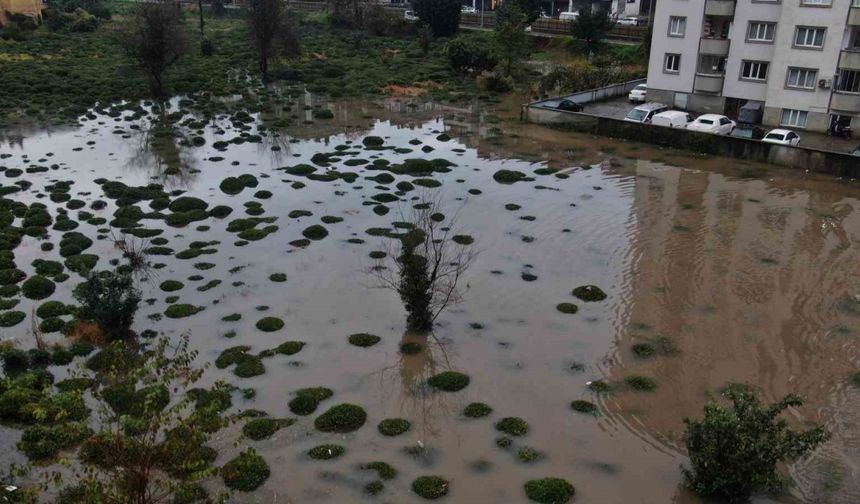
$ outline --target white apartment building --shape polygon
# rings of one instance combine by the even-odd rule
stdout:
[[[845,124],[853,118],[853,129],[860,129],[860,0],[657,0],[648,75],[649,101],[656,101],[695,111],[721,113],[732,116],[747,102],[760,102],[763,106],[763,124],[824,132],[836,119]]]

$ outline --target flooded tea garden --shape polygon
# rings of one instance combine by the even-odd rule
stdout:
[[[806,401],[789,415],[792,425],[824,424],[833,436],[810,456],[786,468],[792,479],[785,493],[753,502],[848,503],[860,501],[860,383],[860,289],[860,188],[849,182],[694,157],[520,125],[494,127],[445,109],[390,114],[370,105],[306,109],[307,123],[278,129],[276,119],[238,108],[212,113],[190,97],[161,108],[150,103],[109,106],[82,116],[80,126],[0,135],[2,254],[0,316],[3,338],[42,362],[57,384],[95,373],[93,362],[104,350],[82,342],[74,290],[91,272],[117,269],[132,274],[142,298],[133,326],[135,345],[186,338],[204,372],[202,384],[225,383],[232,423],[209,440],[222,475],[204,483],[214,496],[226,486],[235,490],[229,502],[482,502],[704,503],[684,486],[679,467],[687,462],[681,438],[685,417],[701,417],[703,406],[728,387],[744,384],[770,402],[795,392]],[[426,222],[417,245],[443,250],[435,267],[455,283],[430,302],[434,318],[428,331],[411,331],[394,274],[418,219]],[[3,466],[26,463],[19,425],[2,426]],[[57,452],[35,470],[46,470]]]

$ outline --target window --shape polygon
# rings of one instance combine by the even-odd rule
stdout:
[[[786,85],[788,88],[809,89],[814,89],[816,84],[817,70],[812,69],[794,68],[789,68]]]
[[[747,36],[747,40],[753,42],[773,42],[776,24],[775,23],[759,22],[751,21],[749,24]]]
[[[785,126],[798,127],[802,128],[806,127],[807,119],[807,112],[793,109],[783,109],[781,125]]]
[[[841,92],[856,93],[860,93],[860,71],[852,70],[841,70],[838,75],[836,90]]]
[[[668,36],[673,37],[684,37],[686,29],[686,17],[671,16],[669,24],[669,31]]]
[[[725,73],[726,59],[725,57],[712,55],[701,55],[698,73],[714,75],[722,75]]]
[[[741,74],[741,79],[760,81],[765,81],[767,78],[768,66],[770,65],[766,62],[748,61],[744,60],[742,63]]]
[[[801,0],[801,5],[804,6],[830,6],[832,2],[832,0]]]
[[[825,28],[815,27],[810,27],[798,26],[796,30],[795,39],[794,43],[795,47],[808,48],[822,48],[824,44],[825,32]]]
[[[678,73],[680,68],[680,64],[681,54],[666,53],[665,58],[664,71],[671,73]]]

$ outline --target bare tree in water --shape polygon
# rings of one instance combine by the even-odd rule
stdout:
[[[138,3],[119,35],[119,40],[128,55],[146,74],[149,79],[152,93],[156,96],[163,96],[163,74],[189,51],[189,44],[180,6],[177,2],[166,0],[156,0]]]
[[[300,51],[298,39],[295,34],[294,28],[289,18],[284,2],[280,0],[249,0],[246,9],[248,26],[251,38],[258,51],[258,65],[264,81],[268,79],[269,60],[278,55],[290,56],[297,55]]]
[[[430,331],[436,318],[450,305],[457,304],[463,301],[462,278],[478,254],[470,236],[456,234],[456,216],[446,217],[441,211],[442,206],[439,198],[433,198],[412,208],[408,215],[403,214],[401,218],[412,226],[402,234],[391,235],[386,257],[380,259],[367,271],[378,280],[378,287],[391,289],[398,293],[408,314],[407,325],[409,330],[419,332]]]

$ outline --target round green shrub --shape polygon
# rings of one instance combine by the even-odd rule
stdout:
[[[275,282],[286,282],[287,280],[287,275],[284,273],[274,273],[269,276],[269,280]]]
[[[282,343],[275,348],[275,352],[279,354],[286,355],[292,355],[302,350],[306,343],[299,341],[287,341]]]
[[[632,375],[624,378],[624,382],[633,389],[639,391],[651,391],[657,388],[657,383],[654,378],[637,375]]]
[[[327,236],[328,232],[323,226],[319,225],[313,225],[306,228],[302,231],[302,234],[305,238],[313,240],[321,240]]]
[[[335,444],[323,444],[312,448],[307,452],[308,456],[316,460],[330,460],[339,457],[344,454],[346,450],[343,446]]]
[[[265,373],[265,368],[262,361],[259,357],[247,354],[244,354],[239,357],[233,370],[233,373],[237,376],[243,378],[248,378],[261,375]]]
[[[469,418],[480,418],[485,417],[491,414],[493,410],[490,406],[484,403],[478,402],[474,402],[466,406],[463,411],[463,415]]]
[[[261,418],[256,418],[247,422],[242,429],[243,434],[250,439],[255,440],[262,440],[268,438],[282,428],[292,425],[295,421],[291,419]]]
[[[221,219],[225,218],[231,214],[233,210],[230,206],[224,205],[218,205],[209,210],[209,215],[215,218]]]
[[[378,431],[383,435],[392,437],[400,435],[410,430],[411,424],[408,420],[400,418],[383,419],[378,425]]]
[[[370,347],[376,345],[381,339],[380,337],[375,335],[364,333],[351,334],[348,339],[349,343],[355,346],[362,347]]]
[[[376,136],[366,136],[362,141],[363,145],[367,147],[378,147],[384,145],[384,139],[380,137]]]
[[[189,304],[174,304],[167,307],[163,314],[169,318],[176,319],[190,316],[204,310],[205,308]]]
[[[603,290],[596,286],[592,285],[585,285],[575,288],[572,292],[573,295],[583,301],[588,302],[595,302],[604,300],[608,297]]]
[[[245,186],[245,185],[239,178],[230,176],[226,178],[221,182],[219,186],[220,190],[226,194],[231,195],[235,195],[241,193]]]
[[[383,480],[390,480],[395,478],[397,474],[397,470],[387,463],[380,461],[374,461],[360,466],[361,469],[366,470],[371,470],[376,472],[378,477]]]
[[[518,417],[505,417],[495,423],[495,428],[500,431],[512,436],[522,436],[528,433],[529,427],[528,423],[524,420]]]
[[[51,300],[43,303],[37,308],[36,315],[40,318],[48,318],[57,317],[68,314],[70,311],[66,305],[59,301]]]
[[[199,198],[187,196],[182,196],[172,201],[168,207],[170,211],[178,213],[190,212],[194,210],[206,210],[208,207],[208,203]]]
[[[185,285],[181,282],[176,280],[166,280],[160,284],[160,290],[167,292],[171,292],[176,291],[182,289]]]
[[[445,371],[429,378],[427,382],[431,387],[448,392],[455,392],[463,389],[468,386],[470,382],[470,378],[468,375],[454,371]]]
[[[451,240],[456,243],[462,245],[469,245],[474,243],[474,238],[469,235],[454,235]]]
[[[494,172],[493,179],[497,182],[503,184],[512,184],[521,181],[525,181],[529,180],[525,173],[513,170],[508,170],[502,169]]]
[[[570,500],[575,494],[575,487],[562,478],[548,477],[525,482],[524,489],[527,497],[532,501],[542,504],[564,504]]]
[[[29,299],[38,300],[44,299],[50,296],[54,293],[56,287],[53,281],[42,275],[35,275],[25,280],[21,287],[23,295]]]
[[[432,500],[438,499],[448,494],[449,482],[440,476],[422,476],[417,478],[413,481],[411,486],[414,493],[425,499]]]
[[[60,332],[65,326],[65,322],[61,319],[57,317],[51,317],[49,318],[43,319],[39,326],[40,331],[45,333],[49,333]]]
[[[310,388],[305,388],[297,390],[293,399],[288,404],[290,411],[295,414],[304,416],[313,413],[317,408],[320,402],[333,396],[333,390],[323,387],[314,387]]]
[[[332,407],[314,420],[315,427],[322,432],[330,432],[345,433],[354,431],[363,426],[367,419],[367,415],[364,409],[359,406],[347,403],[343,403]]]
[[[633,345],[632,348],[633,353],[638,357],[643,358],[648,358],[653,356],[656,352],[656,348],[652,344],[645,342],[638,342]]]
[[[566,314],[576,314],[578,311],[578,305],[571,303],[564,302],[557,305],[556,307],[559,312]]]
[[[250,492],[258,488],[267,480],[270,475],[270,468],[263,458],[258,455],[254,450],[248,449],[224,465],[221,469],[221,473],[225,486],[231,489],[246,492]]]
[[[577,412],[586,413],[593,413],[597,411],[597,406],[593,403],[589,401],[585,400],[576,400],[571,403],[571,408]]]
[[[282,319],[275,317],[265,317],[261,319],[256,323],[257,330],[258,329],[265,332],[273,332],[279,330],[284,327],[284,322]]]
[[[597,393],[601,393],[609,391],[611,387],[608,383],[602,380],[595,380],[588,383],[587,385],[589,389]]]

